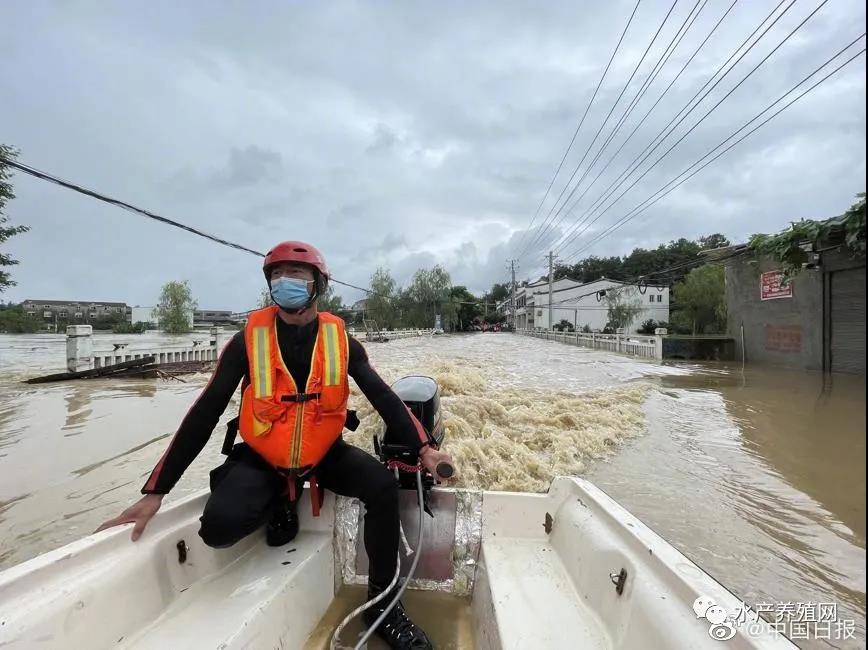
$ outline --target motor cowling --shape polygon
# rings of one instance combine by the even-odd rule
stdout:
[[[421,423],[427,436],[430,445],[437,447],[441,446],[445,433],[442,417],[439,386],[432,377],[414,375],[401,378],[392,385],[392,389]],[[381,432],[374,435],[374,449],[381,462],[397,461],[408,465],[415,465],[418,460],[415,449],[407,446],[403,435],[384,426]],[[410,473],[400,472],[401,485],[414,486],[415,480]]]

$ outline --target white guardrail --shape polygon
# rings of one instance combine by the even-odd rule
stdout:
[[[197,361],[216,361],[220,351],[232,333],[224,332],[219,328],[212,328],[210,332],[210,340],[192,340],[186,343],[173,345],[159,344],[143,347],[132,347],[126,342],[113,344],[112,349],[94,350],[92,325],[73,325],[67,327],[67,368],[70,373],[100,368],[153,356],[156,363],[167,363]]]
[[[120,363],[151,357],[158,363],[168,363],[198,361],[216,361],[223,346],[233,334],[216,327],[210,329],[210,340],[194,340],[176,345],[158,344],[142,347],[133,347],[127,342],[113,344],[112,349],[95,350],[92,325],[72,325],[67,327],[67,368],[70,373],[106,367]],[[399,330],[382,330],[375,332],[356,332],[350,329],[350,334],[356,336],[363,335],[363,340],[375,341],[392,340],[433,335],[434,329],[401,329]]]
[[[582,332],[565,332],[534,330],[519,330],[515,333],[545,340],[557,341],[566,344],[624,354],[650,359],[663,360],[663,340],[666,330],[657,330],[661,332],[651,336],[643,335],[586,333]]]
[[[361,332],[356,331],[352,329],[348,332],[352,335],[357,337],[361,336],[363,340],[376,341],[385,339],[392,340],[405,338],[420,337],[434,334],[434,329],[412,329],[384,330]]]

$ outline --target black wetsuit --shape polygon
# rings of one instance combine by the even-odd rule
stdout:
[[[396,481],[391,473],[373,456],[339,439],[330,449],[315,470],[319,485],[337,494],[358,498],[366,505],[365,544],[369,558],[371,582],[384,585],[390,582],[395,570],[399,538],[398,498]],[[263,525],[286,490],[287,481],[245,443],[236,444],[225,463],[211,472],[211,493],[201,520],[200,535],[209,546],[224,547],[233,544]],[[249,373],[244,333],[239,331],[223,350],[211,380],[186,415],[173,439],[143,488],[142,493],[167,494],[204,447],[240,382]],[[419,447],[424,436],[419,424],[402,402],[370,365],[365,349],[356,339],[349,337],[348,372],[391,430],[402,433],[406,444]],[[291,326],[278,319],[277,338],[283,359],[297,385],[306,385],[317,331],[317,320],[305,326]]]

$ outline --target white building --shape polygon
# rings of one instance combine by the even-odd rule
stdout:
[[[574,329],[579,330],[587,326],[592,330],[602,331],[609,321],[609,302],[634,306],[638,311],[625,331],[636,332],[644,321],[651,319],[658,322],[669,322],[669,288],[665,286],[644,285],[640,286],[603,278],[589,283],[582,284],[570,278],[562,278],[552,283],[551,323],[549,319],[549,282],[541,281],[519,288],[516,292],[516,328],[550,330],[552,324],[556,325],[565,320],[572,324]],[[511,302],[506,300],[504,306],[508,311]]]
[[[138,322],[146,323],[153,326],[156,326],[157,320],[156,314],[154,314],[154,307],[144,307],[136,306],[131,308],[131,323],[135,324]]]

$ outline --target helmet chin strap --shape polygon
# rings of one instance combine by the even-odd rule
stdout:
[[[310,308],[311,304],[309,302],[307,305],[301,308],[297,309],[287,309],[277,305],[280,310],[284,313],[288,315],[301,315],[305,313]]]

